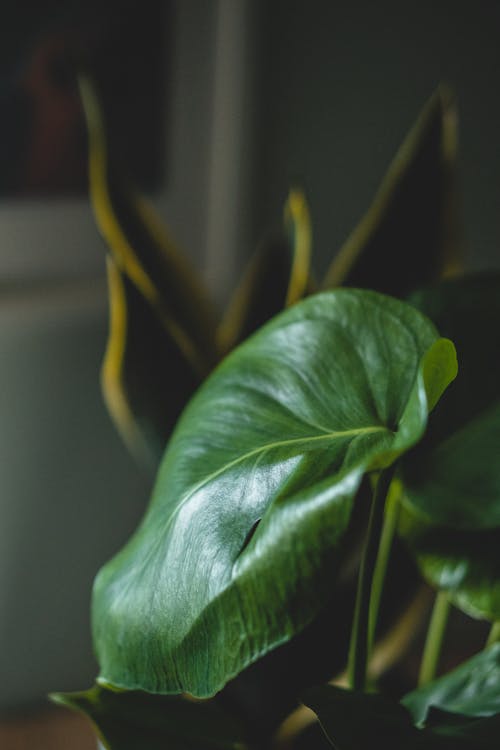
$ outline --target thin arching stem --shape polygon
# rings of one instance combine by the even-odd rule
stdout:
[[[382,471],[378,477],[373,496],[366,540],[359,575],[353,624],[350,644],[348,669],[350,686],[357,691],[365,689],[367,664],[369,653],[369,621],[370,599],[377,556],[383,523],[385,502],[389,487],[393,474],[393,469]]]
[[[423,686],[434,679],[437,673],[442,645],[450,611],[450,602],[446,592],[441,591],[436,595],[435,602],[430,621],[423,653],[418,682],[419,686]]]
[[[390,486],[385,507],[385,513],[373,578],[370,601],[369,616],[368,647],[370,652],[373,644],[382,594],[394,537],[398,522],[400,505],[399,501],[401,494],[401,483],[395,478]]]

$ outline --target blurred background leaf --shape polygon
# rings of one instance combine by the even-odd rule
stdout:
[[[460,248],[457,227],[455,185],[455,164],[457,144],[456,112],[453,96],[447,88],[440,87],[425,106],[416,123],[399,149],[368,211],[349,237],[333,261],[326,275],[324,286],[328,288],[340,285],[374,289],[391,295],[403,297],[416,288],[460,267]]]
[[[245,339],[267,321],[286,307],[298,301],[314,289],[314,284],[311,274],[312,228],[306,198],[300,190],[292,190],[285,205],[285,224],[286,234],[264,242],[250,263],[225,312],[218,330],[219,350],[224,354]]]

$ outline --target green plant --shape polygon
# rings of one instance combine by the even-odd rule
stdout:
[[[387,748],[494,748],[500,735],[500,647],[495,623],[486,649],[436,681],[441,646],[450,604],[494,623],[500,619],[500,472],[495,460],[500,432],[499,398],[500,350],[494,338],[500,317],[500,275],[439,282],[403,301],[386,293],[405,295],[449,266],[452,231],[453,105],[446,91],[436,93],[400,151],[372,207],[327,273],[325,285],[369,285],[377,291],[355,288],[321,291],[298,301],[315,287],[308,265],[310,230],[304,198],[294,192],[287,209],[291,240],[272,245],[271,254],[284,259],[277,298],[256,294],[269,253],[261,255],[231,311],[239,325],[224,323],[218,332],[204,313],[203,294],[184,272],[169,241],[156,242],[150,215],[111,175],[97,102],[86,82],[84,86],[91,131],[91,184],[98,221],[111,247],[110,288],[114,316],[105,370],[111,408],[133,444],[161,446],[180,406],[170,407],[175,392],[182,405],[200,383],[173,432],[160,467],[150,508],[129,543],[97,576],[93,604],[94,641],[101,671],[97,686],[83,693],[55,696],[58,701],[91,715],[107,746],[115,750],[174,748],[285,747],[278,726],[300,700],[318,716],[325,735],[313,742],[346,750],[373,746],[374,739]],[[402,697],[394,690],[381,694],[373,664],[385,609],[389,614],[386,630],[398,616],[383,598],[399,540],[438,592],[423,658],[419,688]],[[357,561],[355,604],[347,614],[348,645],[342,635],[346,572]],[[333,653],[347,670],[348,689],[327,683]],[[171,391],[151,370],[151,360],[178,373]],[[400,256],[400,247],[424,242],[426,257]],[[279,655],[286,649],[294,667],[280,683]],[[270,687],[278,692],[264,712],[259,699]],[[172,293],[181,278],[191,285],[189,296]],[[328,638],[318,625],[327,611]],[[355,552],[358,539],[363,543],[359,561]],[[231,348],[207,379],[206,373]]]

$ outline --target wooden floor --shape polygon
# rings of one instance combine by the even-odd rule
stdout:
[[[82,716],[63,709],[51,708],[43,712],[24,717],[9,718],[0,720],[0,750],[96,750],[97,742],[95,734],[89,721]]]

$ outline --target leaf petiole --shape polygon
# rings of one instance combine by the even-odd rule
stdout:
[[[370,600],[368,634],[368,649],[370,653],[373,644],[382,594],[394,537],[398,522],[400,505],[399,504],[402,488],[401,482],[394,478],[390,485],[385,506],[385,513],[373,578]]]
[[[377,479],[374,490],[366,540],[359,573],[353,624],[349,652],[348,666],[349,682],[352,689],[361,690],[365,689],[367,667],[370,645],[369,631],[370,609],[370,603],[374,580],[375,570],[383,524],[385,502],[395,469],[391,468],[381,472]]]
[[[418,680],[418,685],[423,686],[432,681],[436,675],[440,657],[443,640],[448,620],[450,609],[450,602],[446,592],[441,591],[437,593],[427,633]]]

